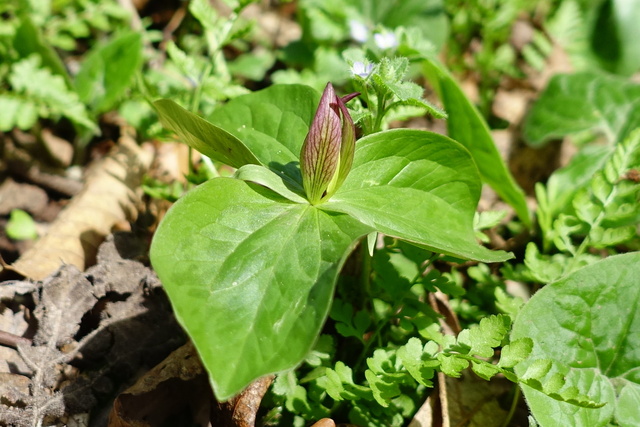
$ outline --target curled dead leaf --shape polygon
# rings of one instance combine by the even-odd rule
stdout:
[[[152,153],[142,148],[130,137],[125,135],[121,137],[118,146],[107,156],[91,168],[82,192],[78,194],[51,225],[49,232],[38,241],[12,265],[12,269],[26,277],[33,279],[40,280],[57,270],[62,264],[71,264],[83,271],[87,263],[95,254],[98,246],[110,232],[114,225],[120,222],[134,219],[137,214],[137,205],[139,198],[137,191],[143,176],[152,161]]]

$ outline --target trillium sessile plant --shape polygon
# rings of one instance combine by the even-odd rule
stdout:
[[[328,315],[338,275],[348,255],[363,237],[376,231],[440,253],[487,262],[498,262],[511,258],[510,253],[488,250],[477,243],[473,229],[473,219],[481,187],[478,171],[467,149],[445,136],[420,130],[398,129],[376,133],[355,141],[353,122],[344,104],[351,97],[338,98],[330,84],[322,96],[310,87],[299,85],[274,85],[264,90],[238,97],[215,111],[208,122],[165,99],[155,104],[163,125],[178,134],[181,140],[214,159],[238,168],[233,178],[215,178],[193,189],[174,204],[157,229],[151,248],[151,261],[166,290],[177,317],[195,344],[219,401],[229,399],[258,377],[295,368],[312,348]]]

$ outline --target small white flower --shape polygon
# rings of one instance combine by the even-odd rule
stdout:
[[[349,23],[351,38],[356,41],[362,43],[366,42],[369,36],[369,32],[367,28],[364,24],[359,21],[355,20],[350,20]]]
[[[379,48],[384,50],[398,46],[398,42],[394,33],[386,31],[382,33],[378,33],[374,34],[374,42]]]
[[[373,69],[373,64],[366,64],[362,62],[358,61],[357,61],[352,64],[351,71],[352,75],[356,76],[356,75],[362,78],[364,78],[368,77],[371,73]]]

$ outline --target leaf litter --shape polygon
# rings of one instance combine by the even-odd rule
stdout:
[[[23,339],[16,343],[17,350],[2,346],[3,351],[13,352],[13,362],[0,365],[2,381],[0,407],[0,424],[16,426],[63,425],[69,423],[70,416],[93,411],[91,425],[105,425],[113,398],[125,386],[131,384],[138,374],[157,364],[167,355],[185,342],[186,338],[174,318],[169,304],[154,273],[140,262],[125,258],[119,253],[119,248],[143,247],[134,234],[121,232],[110,236],[99,248],[96,265],[83,272],[71,265],[63,265],[54,273],[39,282],[11,281],[0,283],[0,314],[23,318],[25,323],[11,331],[18,336],[32,336],[31,344]]]

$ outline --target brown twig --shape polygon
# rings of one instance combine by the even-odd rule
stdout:
[[[23,337],[4,331],[0,331],[0,345],[11,347],[17,350],[18,344],[31,345],[32,341],[30,339]]]

